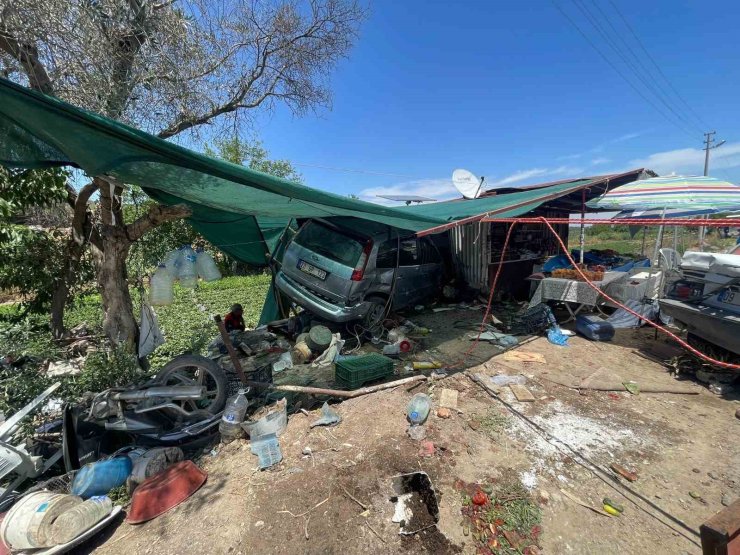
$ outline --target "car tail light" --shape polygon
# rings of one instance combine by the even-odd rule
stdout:
[[[361,281],[364,276],[365,267],[366,268],[373,245],[373,240],[368,240],[365,245],[358,261],[353,270],[351,277],[351,281]]]

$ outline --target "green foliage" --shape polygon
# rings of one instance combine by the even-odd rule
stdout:
[[[262,141],[245,141],[237,135],[233,137],[214,141],[215,150],[207,145],[204,150],[207,155],[220,158],[233,163],[246,166],[251,169],[299,183],[304,180],[288,160],[269,160],[269,153],[263,146]]]
[[[0,166],[0,243],[9,240],[14,230],[6,228],[26,210],[30,208],[42,206],[49,206],[65,200],[67,195],[66,184],[68,173],[60,169],[14,170]]]
[[[213,314],[225,315],[235,302],[243,304],[245,324],[249,327],[256,327],[270,282],[269,274],[258,275],[226,277],[218,281],[207,283],[200,283],[195,291],[176,286],[174,302],[168,306],[156,307],[159,323],[166,340],[149,358],[153,369],[161,367],[174,357],[184,353],[202,353],[208,342],[219,333],[212,319]]]
[[[139,369],[136,357],[123,346],[110,347],[94,351],[87,356],[83,370],[74,380],[74,384],[68,384],[67,390],[69,394],[78,395],[87,391],[99,392],[109,388],[123,386],[140,381],[146,375]]]
[[[55,281],[61,273],[63,259],[61,255],[66,238],[64,232],[59,230],[41,230],[18,223],[30,209],[51,206],[65,200],[67,193],[65,184],[68,176],[66,172],[56,169],[18,171],[0,167],[0,261],[0,290],[13,291],[27,299],[27,308],[36,311],[41,310],[50,301]]]

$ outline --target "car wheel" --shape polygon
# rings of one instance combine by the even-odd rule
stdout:
[[[364,318],[364,326],[369,330],[373,330],[381,326],[386,314],[386,305],[388,304],[388,300],[379,296],[370,296],[365,299],[365,301],[371,304]]]

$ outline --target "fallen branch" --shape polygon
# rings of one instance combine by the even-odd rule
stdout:
[[[369,506],[366,505],[360,501],[355,497],[343,486],[341,486],[343,490],[348,497],[354,501],[364,510],[368,510]]]
[[[576,496],[561,488],[560,491],[567,497],[572,501],[594,512],[603,516],[609,517],[610,515],[604,511],[592,506],[576,497]]]
[[[573,389],[582,390],[589,390],[609,392],[625,392],[627,390],[623,384],[600,383],[578,384],[570,383],[543,376],[543,379],[559,385]],[[690,389],[682,387],[658,386],[644,385],[640,384],[640,393],[659,393],[678,394],[697,395],[701,392],[696,389]]]
[[[377,385],[358,389],[351,391],[293,385],[275,385],[261,382],[247,381],[244,384],[250,386],[260,389],[265,389],[277,391],[286,391],[319,395],[324,395],[347,398],[353,398],[383,390],[397,387],[409,383],[417,381],[423,381],[428,378],[423,375],[418,375],[407,378]]]
[[[327,502],[330,498],[331,497],[327,497],[327,498],[320,502],[310,509],[304,512],[297,515],[293,514],[292,512],[288,510],[283,510],[277,512],[279,513],[285,513],[290,514],[293,518],[303,517],[317,508]]]
[[[368,528],[373,532],[376,537],[381,540],[381,542],[385,544],[387,543],[385,539],[381,537],[379,533],[371,526],[367,520],[366,519],[365,523]]]

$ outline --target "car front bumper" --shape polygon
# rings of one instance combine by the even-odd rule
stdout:
[[[360,319],[364,317],[369,309],[370,303],[362,302],[352,306],[342,306],[336,305],[312,293],[291,279],[281,271],[276,275],[276,286],[280,292],[290,298],[293,302],[314,314],[324,319],[334,322],[346,322]]]

